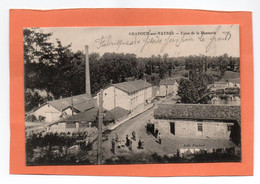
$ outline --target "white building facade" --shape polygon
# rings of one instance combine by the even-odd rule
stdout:
[[[177,95],[179,85],[177,81],[178,80],[172,79],[166,79],[161,81],[160,82],[159,91],[159,95],[162,97],[164,97],[170,94],[172,94],[175,98]]]
[[[138,80],[134,81],[126,82],[114,84],[103,90],[103,107],[108,110],[112,110],[116,107],[120,107],[125,109],[131,112],[137,111],[143,109],[147,105],[148,101],[148,100],[152,98],[152,84],[150,84],[142,80]],[[99,103],[99,99],[98,102],[96,103]]]
[[[41,120],[41,116],[43,118],[42,121],[47,122],[52,122],[57,120],[61,118],[63,113],[63,111],[61,111],[49,104],[44,104],[44,105],[34,111],[33,114],[36,118],[37,120]],[[71,109],[67,108],[69,109],[66,109],[66,112],[70,114],[67,115],[71,115],[72,113]]]

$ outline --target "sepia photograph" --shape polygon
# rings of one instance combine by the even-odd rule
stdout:
[[[239,25],[199,25],[171,26],[162,26],[90,27],[29,27],[23,29],[25,121],[25,136],[26,166],[52,165],[141,164],[195,163],[241,162],[241,121],[240,98],[240,54]]]

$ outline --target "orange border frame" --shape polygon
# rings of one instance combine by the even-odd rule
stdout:
[[[10,174],[34,174],[85,175],[138,176],[197,176],[220,175],[253,175],[253,123],[254,111],[253,76],[253,52],[252,29],[252,12],[225,12],[192,10],[170,9],[78,9],[56,10],[20,10],[10,10],[10,124],[11,131],[10,154]],[[25,166],[25,160],[24,115],[24,81],[23,58],[23,33],[22,31],[24,27],[73,27],[96,26],[125,26],[180,25],[206,25],[209,24],[240,24],[240,30],[241,86],[241,105],[242,159],[242,163],[201,163],[179,164],[114,165],[97,165],[75,166]]]

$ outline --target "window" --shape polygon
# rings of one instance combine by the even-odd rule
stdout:
[[[202,133],[203,129],[202,123],[198,123],[198,131],[201,131]]]

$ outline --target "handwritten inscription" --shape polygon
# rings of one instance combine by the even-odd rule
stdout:
[[[134,45],[140,44],[141,41],[139,39],[138,41],[136,37],[135,37],[130,40],[131,39],[125,39],[113,40],[111,35],[107,36],[103,36],[95,40],[95,44],[96,43],[98,44],[97,49],[104,48],[102,47],[116,46],[116,50],[117,50],[123,45],[133,46]]]
[[[151,30],[142,32],[129,32],[127,37],[124,37],[120,39],[114,39],[111,34],[107,35],[101,35],[99,38],[95,39],[96,48],[99,49],[109,47],[113,47],[117,51],[123,46],[127,46],[132,47],[137,46],[140,48],[140,52],[144,52],[146,48],[150,45],[157,45],[160,50],[160,52],[164,52],[166,48],[170,46],[179,47],[185,43],[191,43],[196,41],[205,43],[205,52],[208,52],[212,49],[214,49],[214,43],[219,42],[228,42],[232,37],[231,31],[225,30],[220,30],[221,26],[219,26],[213,31],[176,31],[172,30],[160,32],[152,32]]]

